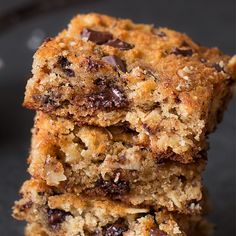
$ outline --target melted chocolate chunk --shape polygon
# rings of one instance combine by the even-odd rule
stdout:
[[[63,72],[69,77],[75,77],[75,73],[72,69],[68,68],[71,64],[68,60],[68,59],[63,56],[60,56],[58,59],[58,63],[62,69]]]
[[[125,220],[124,219],[120,219],[115,222],[116,223],[110,224],[108,225],[103,228],[103,236],[122,236],[124,232],[128,230],[128,226]]]
[[[118,57],[114,55],[110,56],[106,56],[102,58],[102,60],[114,66],[118,69],[125,73],[127,70],[126,71],[126,66],[125,62]]]
[[[112,39],[114,40],[110,40],[105,44],[116,48],[119,48],[121,50],[129,50],[133,48],[135,46],[133,45],[132,45],[119,39]]]
[[[88,96],[87,99],[88,104],[87,105],[88,107],[93,108],[107,109],[118,108],[126,107],[128,103],[126,98],[123,92],[117,87],[109,87],[111,88],[106,88],[102,91],[97,93],[93,93]]]
[[[176,55],[180,55],[185,57],[188,56],[192,56],[193,52],[192,49],[185,49],[175,48],[172,50],[172,54]]]
[[[75,72],[71,69],[63,69],[63,72],[69,77],[75,77]]]
[[[48,111],[58,107],[59,106],[60,106],[59,102],[62,95],[60,92],[54,91],[50,91],[49,94],[40,95],[36,94],[32,96],[34,101],[38,103],[42,104],[42,106],[46,107],[46,108]]]
[[[116,182],[103,180],[104,179],[100,179],[96,184],[96,186],[102,189],[109,195],[122,195],[127,194],[130,190],[129,183],[128,181],[120,180]]]
[[[156,229],[151,229],[150,232],[150,236],[167,236],[167,234],[163,231],[158,228],[154,228]]]
[[[48,208],[47,211],[47,213],[48,217],[47,215],[49,226],[53,229],[57,229],[62,222],[64,222],[66,216],[71,215],[71,214],[62,210],[58,209],[52,209]]]
[[[113,38],[113,35],[111,33],[107,32],[102,32],[89,29],[85,28],[81,33],[81,35],[80,33],[82,39],[87,39],[85,40],[91,41],[99,45],[101,45],[107,42]]]
[[[176,95],[174,99],[176,104],[180,104],[181,103],[181,99],[179,98],[180,97]]]
[[[128,193],[129,193],[130,189],[129,182],[127,181],[121,180],[117,180],[119,181],[115,182],[111,180],[105,180],[101,178],[95,183],[95,187],[91,189],[89,189],[86,193],[89,195],[96,195],[106,197],[106,196],[111,198],[114,199],[121,199],[121,197]]]
[[[49,95],[33,95],[33,99],[34,101],[42,103],[44,105],[50,106],[54,106],[55,102]]]
[[[66,57],[62,56],[59,56],[58,61],[58,63],[61,67],[63,69],[71,65],[71,64]]]

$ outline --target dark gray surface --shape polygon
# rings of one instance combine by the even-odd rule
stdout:
[[[202,44],[210,46],[217,46],[227,53],[235,54],[235,0],[224,1],[210,0],[206,1],[172,0],[93,0],[81,2],[78,0],[78,4],[68,8],[33,18],[21,23],[0,35],[0,62],[3,58],[5,65],[0,70],[0,123],[1,127],[0,138],[0,153],[1,157],[0,174],[0,236],[13,236],[23,235],[23,223],[17,222],[11,218],[11,207],[17,196],[18,189],[23,180],[27,178],[26,169],[26,160],[30,139],[30,129],[32,125],[33,112],[27,111],[21,107],[26,79],[30,76],[30,72],[33,51],[27,47],[27,42],[35,29],[43,31],[45,36],[53,36],[66,25],[70,18],[78,13],[91,12],[99,12],[121,17],[127,17],[139,22],[153,23],[157,26],[167,26],[187,33]],[[235,235],[235,138],[235,109],[236,99],[234,99],[225,115],[224,120],[215,134],[211,135],[211,149],[209,153],[209,163],[205,175],[205,182],[209,190],[214,205],[214,209],[210,217],[217,226],[215,236]],[[26,2],[26,0],[15,0],[10,1],[0,0],[0,14],[5,10]]]

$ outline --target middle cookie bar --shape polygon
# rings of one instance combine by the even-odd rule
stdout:
[[[42,112],[38,112],[35,119],[35,123],[33,131],[32,146],[29,161],[29,172],[33,177],[45,180],[48,185],[56,187],[57,191],[61,193],[73,193],[91,197],[100,197],[113,200],[118,200],[129,204],[147,206],[156,209],[164,207],[171,211],[177,211],[183,213],[198,213],[201,209],[200,202],[202,198],[202,180],[201,175],[205,167],[206,161],[202,158],[195,162],[190,164],[182,164],[177,162],[165,160],[160,162],[159,158],[147,148],[137,145],[136,139],[138,134],[126,128],[113,126],[104,128],[89,126],[80,126],[68,120],[61,118],[53,118]]]

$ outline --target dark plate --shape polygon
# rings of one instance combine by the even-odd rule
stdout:
[[[157,26],[167,26],[186,33],[202,44],[210,46],[217,46],[227,53],[231,54],[235,53],[235,17],[235,0],[224,1],[210,0],[206,1],[166,0],[82,0],[34,0],[30,1],[24,0],[18,0],[10,1],[0,0],[0,123],[1,127],[0,138],[0,152],[1,156],[0,175],[0,236],[14,236],[23,235],[23,224],[12,219],[10,215],[13,201],[18,198],[17,193],[22,181],[27,178],[26,169],[26,161],[30,140],[30,131],[33,121],[33,112],[27,111],[21,107],[26,79],[30,76],[30,72],[34,47],[45,37],[52,36],[65,27],[71,17],[78,13],[93,12],[99,12],[121,17],[127,17],[139,22],[153,23]],[[210,219],[217,225],[216,236],[235,235],[235,131],[235,109],[236,99],[234,99],[224,117],[224,121],[210,138],[211,144],[211,149],[209,153],[209,162],[205,176],[205,182],[209,190],[214,207]],[[46,5],[42,6],[46,1]]]

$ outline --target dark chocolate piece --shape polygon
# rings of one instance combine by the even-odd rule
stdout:
[[[88,104],[86,105],[91,108],[109,109],[126,107],[128,104],[126,97],[122,91],[119,88],[115,87],[111,87],[109,88],[105,88],[104,91],[99,92],[88,95],[87,100]]]
[[[121,195],[127,194],[130,190],[129,183],[128,181],[120,180],[116,182],[110,181],[105,180],[101,178],[101,179],[98,180],[95,185],[97,186],[95,187],[101,188],[106,194],[107,195],[115,196],[118,195],[120,196]]]
[[[172,50],[172,54],[176,55],[180,55],[185,57],[190,56],[192,56],[193,52],[192,49],[185,49],[175,48]]]
[[[132,45],[119,39],[112,39],[114,40],[110,40],[105,44],[116,48],[119,48],[121,50],[129,50],[133,48],[135,46],[133,45]]]
[[[124,232],[128,230],[128,228],[127,224],[124,219],[120,219],[115,222],[116,223],[110,224],[108,225],[103,228],[103,235],[106,236],[122,236]]]
[[[106,56],[102,58],[102,60],[114,66],[118,69],[125,73],[127,70],[126,71],[126,66],[125,62],[118,57],[114,55],[110,55],[112,56]]]
[[[48,208],[47,211],[47,215],[49,226],[53,229],[57,229],[62,222],[64,222],[66,216],[71,215],[71,214],[62,210],[58,209],[52,209]]]
[[[115,182],[112,180],[104,180],[103,178],[99,178],[101,179],[97,180],[93,188],[87,189],[85,192],[86,195],[91,196],[108,197],[115,200],[122,200],[123,197],[130,192],[130,189],[129,182],[124,180],[120,180],[116,182]]]
[[[62,69],[65,74],[69,77],[75,77],[75,73],[72,69],[68,68],[71,64],[68,60],[68,59],[63,56],[60,56],[58,59],[58,63]]]
[[[113,35],[111,33],[107,32],[102,32],[93,30],[86,28],[82,30],[81,34],[80,34],[82,39],[86,39],[87,40],[95,43],[99,45],[101,45],[107,42],[113,38]]]

